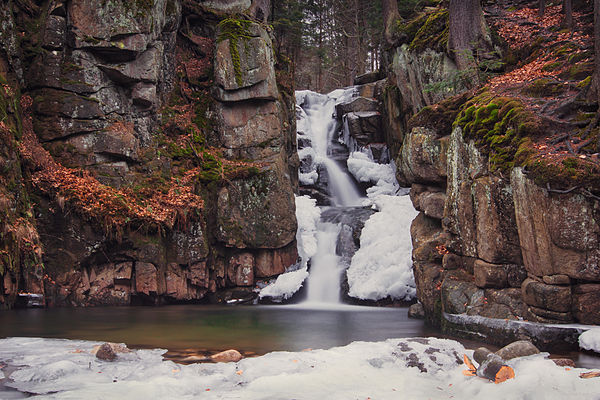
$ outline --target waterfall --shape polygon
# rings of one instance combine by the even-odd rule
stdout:
[[[317,170],[326,172],[326,187],[332,208],[359,207],[364,202],[365,197],[361,195],[359,189],[345,166],[345,156],[343,160],[338,160],[332,150],[332,145],[336,143],[339,129],[335,116],[336,100],[340,101],[352,95],[353,89],[344,89],[329,95],[323,95],[306,91],[297,95],[302,108],[301,112],[306,113],[302,134],[308,138],[313,152],[312,171],[305,171],[306,175],[317,176]],[[317,252],[311,259],[311,266],[307,284],[307,296],[306,303],[313,304],[327,304],[331,305],[340,303],[340,291],[341,275],[344,269],[336,252],[338,238],[341,228],[340,224],[321,221],[317,227]],[[314,181],[302,183],[314,184]]]

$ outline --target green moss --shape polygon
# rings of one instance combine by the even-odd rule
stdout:
[[[542,66],[542,71],[549,72],[555,71],[557,69],[563,65],[563,63],[561,62],[556,62],[547,64],[543,67]]]
[[[578,88],[582,89],[589,86],[591,84],[592,76],[590,75],[584,79],[576,85]]]
[[[241,39],[244,43],[251,38],[249,28],[252,23],[252,21],[231,18],[227,18],[218,23],[219,33],[217,39],[218,42],[229,40],[229,47],[234,69],[237,85],[242,87],[243,83],[241,61],[238,46]]]
[[[548,78],[539,78],[521,90],[522,93],[531,97],[553,97],[564,93],[567,89],[562,82],[558,82],[552,79]]]
[[[534,116],[527,111],[518,99],[503,97],[495,97],[486,91],[484,91],[479,95],[467,102],[455,121],[454,126],[462,127],[465,138],[474,140],[484,153],[489,155],[491,169],[507,170],[515,166],[516,155],[520,150],[520,156],[524,155],[525,148],[521,148],[523,138],[535,134],[538,129],[538,123]]]
[[[444,9],[440,9],[420,18],[409,28],[412,30],[422,22],[419,28],[416,32],[409,46],[409,50],[420,52],[428,48],[444,52],[447,46],[449,28],[448,19],[448,11]]]
[[[563,79],[576,80],[582,80],[591,75],[593,72],[594,67],[593,62],[581,62],[571,66],[568,70],[560,74],[559,77]]]

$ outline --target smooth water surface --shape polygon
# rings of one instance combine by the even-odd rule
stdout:
[[[335,309],[312,309],[290,306],[235,306],[177,305],[160,307],[119,307],[72,309],[61,308],[49,309],[31,309],[0,312],[0,337],[24,336],[122,342],[131,347],[153,348],[157,347],[176,351],[185,349],[216,350],[235,348],[241,351],[261,354],[277,350],[297,351],[309,348],[328,348],[347,344],[353,341],[378,341],[390,338],[428,335],[434,333],[425,329],[422,321],[407,318],[407,308],[381,308],[348,306]]]

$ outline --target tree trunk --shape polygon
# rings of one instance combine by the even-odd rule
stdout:
[[[397,0],[382,0],[382,5],[384,25],[384,36],[385,40],[388,45],[393,45],[393,35],[395,22],[400,18],[398,8]]]
[[[594,92],[593,96],[594,96],[599,106],[600,106],[600,0],[594,0],[594,49],[595,67],[593,77],[593,85],[591,88]],[[597,140],[597,151],[600,152],[600,134]],[[600,114],[600,109],[598,111]]]
[[[449,9],[449,35],[448,42],[449,52],[454,58],[458,67],[462,70],[472,68],[476,63],[478,53],[485,52],[491,48],[491,40],[488,33],[489,31],[483,16],[480,0],[450,0]]]
[[[572,0],[563,0],[563,11],[565,15],[563,22],[563,26],[564,26],[570,29],[573,29],[573,18],[572,11],[573,9],[572,4]]]
[[[539,0],[539,14],[540,18],[544,16],[545,10],[545,0]]]

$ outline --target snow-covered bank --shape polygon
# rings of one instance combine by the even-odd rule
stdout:
[[[409,196],[395,196],[380,195],[375,200],[375,205],[379,211],[370,217],[366,222],[361,234],[360,240],[361,246],[352,259],[351,264],[347,272],[349,287],[349,295],[360,299],[377,300],[390,296],[394,299],[409,300],[415,297],[416,293],[414,278],[412,271],[410,228],[411,222],[418,215],[411,202]]]
[[[89,353],[95,342],[28,338],[0,339],[0,362],[17,369],[11,375],[9,385],[21,391],[41,394],[43,399],[104,399],[109,398],[146,399],[152,398],[171,399],[313,399],[317,398],[340,399],[465,399],[474,398],[497,399],[596,399],[600,391],[600,379],[580,379],[579,374],[587,370],[559,367],[542,354],[514,360],[510,363],[516,374],[515,379],[497,385],[480,378],[463,376],[462,354],[473,355],[458,342],[440,339],[391,339],[381,342],[355,342],[347,346],[329,349],[298,352],[273,352],[260,357],[245,359],[237,363],[181,365],[161,359],[162,350],[140,350],[120,355],[115,362],[100,361]]]

